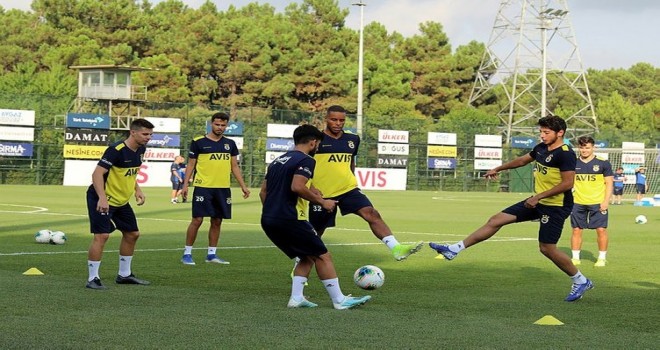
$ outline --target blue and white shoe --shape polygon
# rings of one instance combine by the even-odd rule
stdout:
[[[290,299],[287,305],[288,308],[313,308],[318,306],[318,305],[314,303],[309,301],[305,298],[304,297],[300,300],[295,300],[294,298],[290,298]]]
[[[186,265],[195,265],[195,263],[192,258],[192,255],[190,254],[184,254],[181,259],[181,262]]]
[[[216,255],[215,254],[211,254],[206,256],[206,260],[204,260],[208,263],[225,264],[230,264],[230,262],[226,261],[225,260],[220,258]]]
[[[364,304],[371,299],[371,296],[367,295],[362,297],[353,297],[349,295],[347,297],[346,295],[343,301],[339,303],[333,303],[334,308],[339,310],[348,309],[354,308]]]
[[[565,301],[569,302],[576,301],[582,298],[585,292],[594,288],[594,286],[591,280],[587,279],[587,282],[582,284],[573,283],[571,290],[567,297],[566,296]]]
[[[450,260],[454,259],[458,254],[450,250],[448,245],[446,244],[441,244],[430,242],[429,244],[430,248],[434,249],[436,252],[444,256],[445,259]]]

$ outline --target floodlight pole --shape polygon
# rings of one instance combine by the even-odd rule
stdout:
[[[361,0],[357,3],[353,3],[354,6],[360,6],[360,19],[359,40],[358,77],[357,105],[357,113],[356,117],[357,121],[357,134],[362,137],[363,123],[363,59],[364,61],[363,54],[364,41],[363,32],[364,28],[363,19],[363,11],[365,4]]]
[[[546,98],[547,94],[547,34],[548,26],[550,22],[544,15],[541,15],[540,20],[541,24],[542,44],[542,61],[541,84],[541,97],[540,116],[541,118],[546,116],[547,106],[547,102]]]

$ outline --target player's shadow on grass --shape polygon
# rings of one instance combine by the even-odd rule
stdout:
[[[636,281],[632,283],[643,287],[655,289],[660,289],[660,284],[652,282]]]

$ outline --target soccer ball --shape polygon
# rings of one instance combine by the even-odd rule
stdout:
[[[66,243],[67,239],[66,234],[61,231],[53,231],[50,236],[50,243],[53,244],[57,245],[61,245]]]
[[[642,215],[638,215],[635,219],[635,222],[638,224],[643,224],[647,223],[647,219],[646,216]]]
[[[43,229],[39,231],[34,235],[36,243],[49,243],[51,238],[51,231],[47,229]]]
[[[371,265],[366,265],[357,269],[354,274],[354,281],[357,286],[363,289],[368,290],[373,290],[379,288],[384,284],[385,278],[383,271],[379,268],[375,266]]]

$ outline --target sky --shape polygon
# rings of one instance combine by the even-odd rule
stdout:
[[[584,68],[592,68],[600,70],[615,68],[628,68],[636,63],[645,62],[660,68],[660,47],[655,40],[660,34],[660,0],[573,0],[568,2],[569,14],[568,18],[572,24]],[[375,21],[385,26],[390,33],[395,31],[407,37],[418,34],[419,24],[428,21],[438,22],[442,24],[453,48],[474,40],[484,43],[488,42],[501,1],[495,0],[361,0],[364,4],[364,25]],[[213,0],[219,10],[225,10],[231,5],[240,8],[251,2],[269,3],[280,13],[289,3],[301,1],[283,0]],[[346,22],[348,27],[358,30],[360,26],[360,13],[359,6],[352,6],[360,0],[339,0],[339,7],[351,9]],[[0,0],[0,5],[6,9],[14,9],[29,10],[30,0]],[[183,0],[190,8],[198,8],[205,0]],[[560,0],[546,0],[551,4],[558,4]],[[155,4],[161,0],[149,0]]]

